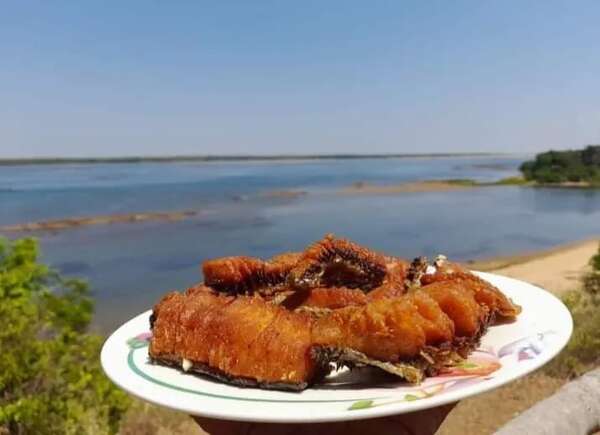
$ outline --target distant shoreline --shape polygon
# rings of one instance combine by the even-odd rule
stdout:
[[[84,164],[116,164],[149,163],[196,162],[214,162],[281,161],[324,160],[384,159],[422,158],[475,157],[506,157],[514,154],[498,153],[469,152],[465,153],[422,153],[374,154],[335,154],[315,155],[311,154],[305,155],[214,155],[150,156],[138,156],[94,158],[45,157],[41,158],[9,158],[0,159],[0,166],[39,165]]]

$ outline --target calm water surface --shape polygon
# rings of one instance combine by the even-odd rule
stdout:
[[[68,274],[84,277],[90,281],[97,300],[96,327],[108,330],[135,314],[148,308],[165,290],[182,288],[201,280],[199,264],[203,259],[216,256],[245,254],[267,257],[282,251],[299,249],[330,231],[379,249],[402,256],[431,255],[441,252],[460,260],[539,249],[600,234],[600,191],[506,187],[491,187],[448,192],[410,193],[391,195],[341,195],[338,190],[357,181],[386,184],[425,179],[471,178],[488,181],[516,174],[521,158],[440,158],[434,159],[347,160],[298,162],[183,164],[115,164],[0,167],[0,225],[75,216],[154,211],[193,209],[201,212],[196,218],[173,223],[153,222],[86,227],[50,234],[39,234],[45,260]],[[268,198],[263,194],[276,190],[302,190],[308,194],[295,198]]]

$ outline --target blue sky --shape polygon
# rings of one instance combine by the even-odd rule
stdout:
[[[135,1],[91,2],[35,1],[3,2],[0,18],[0,157],[37,156],[87,156],[187,154],[356,153],[479,151],[528,152],[550,148],[565,148],[600,142],[600,1],[525,1],[469,2],[348,1],[167,2]]]

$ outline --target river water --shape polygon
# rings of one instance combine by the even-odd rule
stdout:
[[[95,327],[106,332],[133,315],[149,308],[162,293],[171,289],[182,289],[202,279],[198,265],[203,259],[225,255],[250,255],[267,257],[282,251],[297,250],[330,232],[396,255],[410,257],[442,253],[459,260],[511,254],[539,249],[600,234],[600,190],[530,188],[510,186],[477,188],[444,192],[354,195],[340,194],[340,190],[358,181],[382,184],[434,179],[468,178],[490,181],[517,174],[522,157],[456,157],[265,162],[45,165],[0,167],[0,226],[11,224],[69,217],[180,210],[197,210],[198,216],[177,222],[151,222],[90,226],[50,233],[35,234],[40,240],[44,260],[68,275],[83,277],[90,282],[96,301]],[[302,191],[307,194],[294,197],[273,197],[268,193],[282,190]]]

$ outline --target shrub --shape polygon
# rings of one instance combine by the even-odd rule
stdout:
[[[598,252],[592,257],[590,261],[590,265],[592,266],[593,271],[598,272],[600,273],[600,248],[599,246]]]
[[[579,375],[600,363],[600,246],[599,251],[591,260],[593,270],[584,276],[582,291],[573,291],[566,294],[563,300],[571,312],[574,323],[574,330],[571,339],[561,354],[548,366],[547,370],[550,374],[565,377],[574,377]]]
[[[93,308],[87,284],[78,280],[66,279],[38,261],[38,247],[35,240],[27,239],[11,242],[0,239],[0,316],[4,325],[0,330],[0,432],[48,434],[63,433],[116,433],[121,415],[127,408],[130,399],[105,377],[99,364],[99,353],[102,337],[86,332],[92,316]]]
[[[556,151],[550,151],[536,155],[534,160],[525,162],[519,167],[526,180],[535,181],[541,183],[560,183],[568,181],[575,182],[587,182],[591,184],[600,184],[600,146],[591,146],[591,145],[582,150]]]

